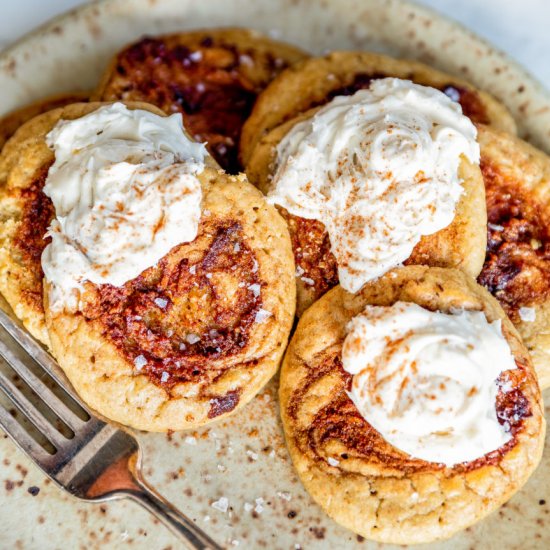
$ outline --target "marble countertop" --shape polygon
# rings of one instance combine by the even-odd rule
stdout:
[[[547,29],[550,22],[550,2],[546,0],[484,0],[460,0],[417,0],[417,3],[426,5],[458,21],[508,54],[523,65],[550,90],[550,65],[547,54],[550,50],[550,34]],[[11,43],[30,30],[56,15],[86,2],[82,0],[18,0],[3,3],[0,24],[0,47]]]

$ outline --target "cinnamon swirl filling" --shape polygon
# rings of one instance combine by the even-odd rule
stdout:
[[[22,294],[28,305],[39,312],[43,309],[42,286],[43,272],[41,262],[41,256],[44,249],[51,239],[45,235],[55,214],[55,210],[51,201],[43,192],[49,168],[49,164],[40,168],[29,186],[16,191],[23,206],[21,212],[21,221],[15,234],[13,243],[14,249],[14,257],[18,259],[21,265],[25,265],[26,284],[23,289]]]
[[[444,465],[413,458],[390,444],[364,419],[348,395],[351,388],[352,376],[344,371],[341,360],[342,342],[324,351],[315,358],[315,365],[308,365],[307,374],[295,388],[288,401],[287,414],[293,425],[292,431],[287,431],[287,437],[292,437],[299,450],[322,468],[332,471],[337,468],[340,475],[359,474],[371,465],[402,475],[447,469]],[[467,472],[498,463],[517,443],[517,438],[523,428],[524,420],[532,415],[530,403],[522,391],[522,385],[529,382],[529,375],[525,366],[516,361],[517,369],[503,373],[499,381],[500,386],[511,386],[511,390],[498,392],[496,405],[498,422],[505,425],[512,437],[507,443],[498,449],[470,462],[454,465],[452,471],[457,472]],[[308,406],[319,396],[319,387],[323,387],[324,394],[321,405],[313,411]]]
[[[315,300],[338,284],[337,262],[332,252],[328,233],[323,223],[317,220],[303,218],[291,214],[283,208],[278,208],[288,225],[296,267],[296,275],[314,295]]]
[[[232,219],[209,220],[206,216],[199,227],[199,234],[193,242],[179,245],[158,263],[121,287],[109,285],[88,286],[83,314],[86,320],[100,323],[104,337],[110,340],[137,372],[147,375],[151,381],[167,390],[182,382],[214,381],[235,363],[230,359],[246,349],[251,328],[262,305],[262,282],[255,254],[248,244],[240,223]],[[54,214],[52,202],[42,191],[49,167],[44,167],[36,176],[31,186],[21,190],[24,207],[14,244],[31,278],[31,285],[25,289],[25,297],[38,309],[43,309],[41,254],[50,240],[44,237]],[[238,405],[239,395],[237,391],[229,396],[216,396],[212,406],[212,416],[218,416]]]
[[[94,287],[86,301],[83,314],[86,319],[100,324],[105,338],[109,339],[140,374],[146,374],[152,382],[168,390],[178,383],[212,381],[233,365],[231,358],[246,349],[251,328],[262,305],[261,292],[262,284],[255,255],[247,243],[239,223],[233,220],[217,220],[202,222],[197,238],[192,242],[193,253],[189,253],[190,243],[180,244],[158,263],[121,287],[102,285]],[[218,402],[215,406],[224,410],[230,403]]]
[[[159,107],[168,114],[179,112],[183,115],[186,128],[196,141],[207,143],[208,150],[223,168],[230,173],[237,173],[240,168],[238,157],[238,145],[242,126],[252,110],[256,97],[269,81],[287,66],[287,60],[265,52],[261,58],[262,69],[268,74],[267,82],[258,83],[248,75],[251,65],[259,62],[253,49],[240,49],[236,44],[216,42],[212,37],[205,36],[197,49],[178,44],[177,38],[146,38],[128,47],[118,54],[114,71],[108,91],[102,99],[107,100],[145,101]]]
[[[542,208],[528,192],[522,189],[518,182],[510,181],[495,164],[482,158],[481,167],[485,183],[488,219],[486,261],[477,281],[487,288],[500,302],[507,313],[514,322],[519,322],[519,308],[539,304],[550,297],[550,232],[548,222]]]

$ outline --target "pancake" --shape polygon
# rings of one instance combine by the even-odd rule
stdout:
[[[2,290],[26,326],[48,346],[77,391],[87,404],[105,417],[141,430],[163,431],[195,427],[229,415],[247,403],[275,373],[284,351],[294,316],[295,294],[292,257],[287,228],[275,209],[266,204],[260,192],[243,178],[227,176],[210,158],[199,177],[203,197],[198,235],[193,241],[176,246],[156,264],[122,286],[86,284],[78,311],[48,307],[49,289],[47,283],[42,295],[42,272],[40,256],[47,243],[43,236],[54,214],[51,202],[41,190],[54,157],[44,138],[60,119],[71,120],[96,110],[102,103],[75,104],[41,115],[23,126],[5,146],[0,163],[0,174],[5,182],[1,201],[4,227],[2,247]],[[128,108],[145,108],[162,115],[156,107],[130,102]]]
[[[337,286],[313,305],[301,318],[285,357],[280,378],[280,406],[287,445],[298,475],[311,496],[335,521],[362,536],[379,542],[402,544],[424,543],[449,537],[484,517],[506,501],[522,486],[540,461],[544,443],[545,425],[541,396],[531,361],[519,335],[495,299],[470,277],[456,270],[411,266],[395,270],[373,283],[367,284],[358,294],[350,295]],[[505,371],[507,390],[499,389],[496,410],[501,423],[508,422],[512,436],[503,446],[478,459],[448,467],[444,465],[415,458],[391,445],[364,419],[348,395],[352,376],[342,369],[341,354],[347,323],[368,305],[389,306],[398,301],[412,302],[432,311],[439,310],[446,312],[461,308],[483,312],[488,321],[501,320],[504,334],[515,360],[518,369]]]
[[[543,390],[550,385],[550,157],[518,138],[487,127],[480,127],[478,136],[481,147],[481,168],[485,182],[488,218],[488,243],[485,263],[478,279],[499,301],[521,335],[526,346],[530,353]]]
[[[270,130],[312,108],[326,103],[336,96],[351,95],[361,89],[368,88],[374,79],[393,77],[409,80],[421,85],[430,86],[441,90],[454,100],[459,101],[466,116],[476,123],[489,124],[499,129],[515,133],[516,127],[512,117],[505,107],[489,94],[475,88],[468,82],[456,77],[441,72],[421,63],[410,60],[399,60],[383,55],[365,52],[332,52],[323,57],[306,59],[286,70],[270,84],[258,99],[250,116],[243,128],[240,149],[240,156],[242,163],[246,168],[257,144]]]
[[[162,431],[192,428],[226,416],[241,408],[265,385],[277,370],[285,348],[294,316],[295,293],[293,278],[293,263],[288,234],[284,222],[273,208],[267,205],[259,192],[242,177],[231,177],[210,167],[199,176],[203,189],[203,215],[196,240],[176,247],[156,265],[121,287],[87,284],[80,313],[51,311],[46,304],[46,319],[53,353],[80,396],[93,408],[108,418],[141,430]]]
[[[405,264],[411,265],[418,264],[435,266],[460,268],[473,277],[478,275],[483,265],[486,243],[486,219],[484,186],[479,168],[463,158],[459,170],[459,175],[462,179],[464,191],[457,205],[455,218],[450,225],[436,233],[422,237]],[[332,253],[329,236],[322,222],[293,215],[281,207],[277,207],[287,222],[291,238],[296,266],[297,300],[297,315],[300,316],[315,300],[339,283],[336,259]],[[250,182],[267,194],[271,185],[271,178],[276,168],[275,164],[276,146],[295,124],[312,116],[318,109],[313,109],[272,130],[261,139],[247,165],[247,175]]]
[[[278,73],[290,65],[304,58],[306,54],[297,48],[268,38],[259,33],[243,29],[229,29],[201,30],[143,39],[127,47],[117,54],[106,71],[93,99],[107,101],[146,101],[159,107],[167,113],[182,112],[187,131],[198,141],[207,142],[209,151],[224,169],[231,173],[239,173],[238,147],[242,125],[249,115],[257,96]]]

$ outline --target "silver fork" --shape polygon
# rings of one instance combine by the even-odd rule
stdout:
[[[76,497],[88,501],[98,502],[120,498],[129,498],[146,508],[182,539],[188,549],[221,550],[220,546],[166,500],[146,484],[141,475],[141,455],[138,441],[127,432],[103,421],[94,416],[74,392],[54,360],[25,330],[17,321],[12,320],[6,312],[0,309],[0,354],[6,362],[46,406],[53,413],[75,434],[71,437],[37,407],[18,387],[12,378],[0,370],[0,388],[13,404],[47,441],[47,445],[41,444],[0,402],[0,425],[14,441],[56,484]],[[44,369],[59,388],[54,392],[51,386],[43,381],[44,376],[36,373],[39,368]],[[61,399],[58,395],[62,391],[68,396],[83,410],[77,415],[75,407],[68,407],[68,399]]]

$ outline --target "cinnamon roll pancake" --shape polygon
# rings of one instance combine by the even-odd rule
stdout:
[[[441,72],[421,63],[410,60],[398,60],[384,55],[365,52],[343,52],[331,52],[323,57],[306,59],[284,71],[262,92],[242,131],[240,146],[240,157],[245,168],[256,145],[270,130],[312,108],[325,104],[335,97],[350,95],[369,86],[376,79],[391,77],[409,80],[422,85],[437,88],[461,105],[463,113],[475,123],[487,124],[511,133],[516,133],[516,125],[511,115],[505,107],[491,95],[474,87],[467,81]]]
[[[521,335],[526,346],[530,353],[543,389],[550,386],[550,162],[547,155],[518,138],[487,127],[479,127],[479,139],[481,150],[481,168],[485,182],[488,218],[488,235],[486,259],[478,281],[497,298]]]
[[[49,345],[49,339],[44,320],[41,255],[49,240],[46,234],[54,213],[51,201],[43,192],[48,170],[54,159],[53,154],[46,144],[45,137],[60,119],[69,120],[81,117],[97,109],[101,103],[74,103],[39,115],[22,125],[5,145],[0,155],[0,291],[29,332],[42,343]],[[156,107],[136,103],[135,106],[161,113]]]
[[[66,120],[64,111],[41,121],[48,135],[39,140],[49,153],[41,167],[49,166],[43,193],[51,199],[50,241],[42,253],[41,262],[44,273],[44,307],[51,350],[80,396],[95,410],[110,419],[141,430],[162,431],[190,428],[227,416],[251,400],[276,371],[285,348],[294,316],[295,293],[293,261],[286,224],[244,176],[226,176],[207,155],[203,145],[186,138],[179,113],[168,117],[118,103],[99,107],[87,106],[88,115]]]
[[[483,181],[479,167],[479,146],[476,141],[476,129],[455,103],[439,91],[398,79],[377,79],[370,88],[348,96],[335,98],[323,107],[317,107],[273,129],[261,139],[247,165],[247,177],[266,194],[269,202],[276,204],[288,224],[295,259],[298,295],[297,311],[299,315],[328,290],[340,282],[347,291],[355,292],[366,282],[403,263],[459,268],[476,278],[483,264],[486,242],[486,217]]]
[[[19,127],[32,118],[40,114],[73,103],[86,102],[90,94],[83,92],[75,92],[73,93],[59,94],[39,100],[7,114],[0,118],[0,151],[6,142],[15,132]]]
[[[119,100],[145,101],[158,106],[167,113],[182,112],[187,131],[198,141],[206,142],[209,151],[224,169],[231,173],[239,173],[238,150],[241,128],[251,111],[257,96],[277,74],[287,67],[304,58],[306,54],[297,48],[271,39],[254,31],[242,29],[209,29],[143,39],[118,53],[107,70],[94,99],[109,101]]]
[[[302,315],[283,362],[280,383],[281,414],[288,448],[299,477],[315,501],[337,522],[364,537],[381,542],[403,544],[423,543],[448,537],[479,520],[509,499],[526,481],[540,461],[546,431],[541,396],[531,361],[518,333],[496,300],[469,276],[457,270],[410,265],[393,271],[353,295],[336,286]]]

